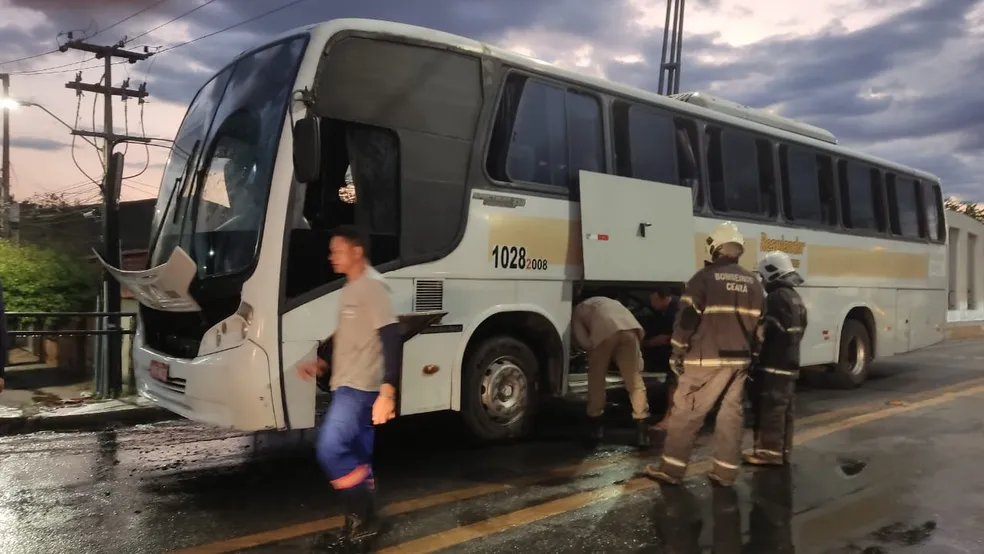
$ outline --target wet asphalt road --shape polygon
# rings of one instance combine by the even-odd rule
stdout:
[[[856,392],[804,387],[799,391],[797,445],[791,469],[746,471],[733,492],[710,487],[696,462],[685,486],[662,488],[637,475],[646,457],[617,442],[629,440],[628,415],[616,393],[609,411],[611,443],[589,451],[570,439],[580,405],[552,408],[540,436],[523,444],[483,447],[472,444],[452,415],[401,419],[380,429],[376,471],[383,498],[393,516],[377,547],[383,552],[586,552],[698,552],[713,546],[715,552],[793,552],[847,554],[984,552],[984,482],[978,469],[984,453],[984,342],[958,342],[932,348],[879,364],[869,382]],[[338,525],[338,505],[311,454],[312,433],[248,435],[212,430],[181,421],[91,433],[49,433],[0,438],[0,552],[7,554],[46,552],[101,553],[312,552],[316,532]]]

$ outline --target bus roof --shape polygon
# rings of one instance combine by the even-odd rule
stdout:
[[[669,97],[606,79],[575,72],[545,61],[522,55],[496,46],[453,34],[418,26],[382,20],[346,18],[326,21],[294,29],[277,37],[274,41],[301,33],[310,33],[316,44],[324,44],[336,33],[346,31],[359,31],[415,40],[491,57],[529,71],[554,77],[568,82],[630,98],[692,117],[721,123],[807,146],[939,183],[939,177],[930,173],[838,145],[834,136],[824,129],[701,93],[685,93]]]

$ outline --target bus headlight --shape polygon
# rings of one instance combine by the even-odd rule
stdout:
[[[203,339],[198,355],[202,356],[238,346],[247,339],[249,330],[254,317],[253,307],[246,302],[242,302],[236,312],[228,318],[220,322],[210,330]]]

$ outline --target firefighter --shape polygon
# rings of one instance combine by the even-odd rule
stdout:
[[[622,376],[632,407],[632,416],[636,423],[636,441],[639,446],[648,446],[650,442],[648,421],[649,409],[646,388],[642,377],[643,365],[640,342],[643,337],[643,328],[631,312],[621,302],[602,296],[587,298],[575,307],[572,319],[572,327],[575,340],[588,354],[588,400],[587,413],[589,420],[588,432],[590,440],[601,440],[603,433],[602,417],[606,398],[606,374],[613,358]]]
[[[744,240],[736,225],[728,221],[714,229],[707,240],[711,260],[689,280],[682,297],[671,343],[673,350],[671,363],[679,375],[660,465],[650,464],[645,470],[650,478],[675,485],[684,477],[696,437],[708,412],[721,400],[721,406],[717,414],[712,448],[714,466],[708,477],[718,484],[729,487],[736,479],[742,452],[743,414],[742,397],[748,368],[757,350],[757,331],[764,306],[765,292],[758,278],[751,272],[739,266],[738,262],[744,251]]]
[[[762,345],[758,363],[755,369],[755,379],[760,382],[756,404],[758,410],[754,432],[754,450],[743,457],[746,463],[757,465],[782,465],[786,463],[792,447],[794,396],[799,370],[799,359],[800,343],[807,324],[807,309],[795,288],[803,283],[803,279],[796,270],[787,254],[777,251],[767,254],[760,262],[758,268],[768,294],[760,334]]]

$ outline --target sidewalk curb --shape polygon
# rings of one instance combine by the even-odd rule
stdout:
[[[127,408],[120,408],[104,411],[95,411],[88,413],[58,415],[54,413],[20,416],[0,417],[0,436],[24,434],[42,431],[93,431],[117,425],[129,426],[181,419],[178,415],[161,408],[152,406],[134,406]]]

